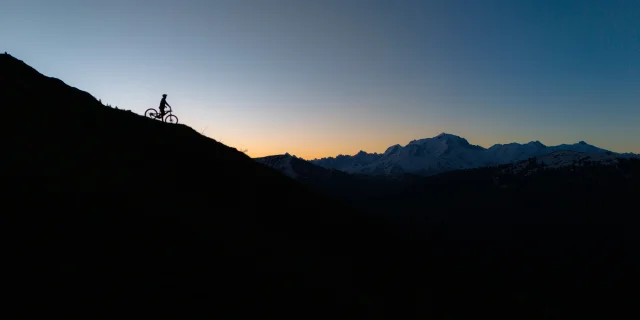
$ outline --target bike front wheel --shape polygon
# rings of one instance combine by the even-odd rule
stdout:
[[[156,119],[158,118],[158,111],[152,108],[150,108],[146,110],[144,115],[149,118]]]
[[[166,116],[165,115],[164,122],[175,124],[179,123],[178,122],[178,120],[177,116],[173,115],[174,114],[170,114]]]

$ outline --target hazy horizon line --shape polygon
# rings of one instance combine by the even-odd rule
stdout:
[[[416,138],[411,140],[405,144],[401,144],[399,143],[390,145],[382,151],[375,151],[371,152],[361,149],[350,154],[341,153],[337,154],[311,158],[298,156],[293,153],[289,152],[271,154],[259,156],[251,156],[251,158],[260,158],[288,154],[304,160],[317,160],[325,158],[334,158],[340,156],[353,156],[360,152],[364,152],[368,154],[383,154],[389,148],[396,145],[399,145],[404,148],[413,141],[428,139],[432,139],[437,137],[441,134],[436,135],[436,136],[424,138]],[[494,146],[499,145],[518,144],[523,145],[538,142],[547,147],[554,147],[562,145],[573,145],[582,142],[598,148],[620,154],[640,154],[632,151],[616,151],[598,146],[590,143],[584,140],[580,140],[573,143],[568,143],[566,142],[552,145],[550,144],[546,144],[539,140],[531,140],[527,142],[516,142],[516,141],[505,143],[494,143],[487,147],[479,144],[474,144],[464,137],[458,135],[445,132],[440,133],[455,136],[466,140],[472,145],[479,146],[485,149],[488,149]]]

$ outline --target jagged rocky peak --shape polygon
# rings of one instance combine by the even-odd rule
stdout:
[[[434,138],[443,139],[452,139],[461,140],[465,140],[465,139],[461,137],[454,134],[452,134],[443,132],[441,133]]]
[[[444,141],[449,144],[450,143],[455,143],[467,146],[467,145],[471,145],[470,144],[466,139],[456,135],[443,132],[437,136],[436,135],[436,139]]]
[[[287,152],[284,153],[286,154],[281,155],[282,157],[286,158],[301,159],[299,158],[295,155],[293,155]]]

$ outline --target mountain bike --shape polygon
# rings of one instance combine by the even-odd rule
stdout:
[[[178,122],[178,117],[173,114],[170,106],[165,107],[165,113],[163,117],[156,109],[152,108],[147,109],[145,112],[145,117],[151,118],[153,119],[160,120],[167,123],[177,124]]]

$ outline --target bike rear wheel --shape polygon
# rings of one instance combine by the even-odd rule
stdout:
[[[152,108],[150,108],[146,110],[144,115],[149,118],[156,119],[158,118],[158,111]]]
[[[164,119],[164,122],[175,124],[179,123],[178,122],[178,117],[172,114],[168,114],[170,115],[166,115]]]

